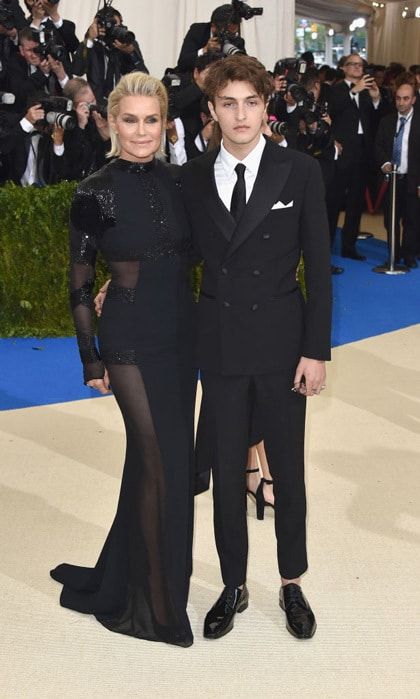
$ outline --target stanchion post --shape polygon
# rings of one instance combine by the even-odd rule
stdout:
[[[404,274],[410,271],[407,267],[403,265],[395,264],[396,232],[396,197],[397,165],[393,162],[391,172],[389,173],[390,181],[390,227],[389,254],[388,261],[386,264],[375,267],[372,272],[391,275]]]

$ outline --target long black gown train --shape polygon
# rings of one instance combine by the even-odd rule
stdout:
[[[191,324],[193,304],[188,278],[189,231],[178,187],[169,167],[158,161],[141,165],[117,158],[79,185],[71,210],[71,299],[85,380],[103,377],[103,365],[108,369],[113,392],[123,415],[127,439],[126,456],[117,513],[95,568],[61,564],[51,572],[53,578],[63,584],[60,601],[63,606],[94,615],[108,629],[140,638],[189,646],[193,639],[186,608],[191,571],[193,411],[196,379],[191,356]],[[96,348],[92,323],[92,301],[96,254],[99,250],[110,266],[111,278],[99,325],[99,354]]]

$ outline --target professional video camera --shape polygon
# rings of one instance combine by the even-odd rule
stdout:
[[[74,129],[77,123],[75,118],[72,113],[73,107],[73,102],[64,97],[58,96],[51,96],[40,100],[41,107],[45,113],[44,123],[47,124],[60,127],[68,131]]]
[[[12,30],[15,26],[15,19],[13,10],[10,6],[11,4],[11,0],[0,0],[0,24],[7,30]]]
[[[56,42],[54,37],[51,32],[33,30],[33,40],[40,44],[32,50],[42,57],[42,59],[47,59],[49,55],[56,60],[62,61],[66,56],[66,50],[64,46]]]
[[[110,4],[108,4],[98,12],[95,18],[98,27],[105,30],[104,42],[109,46],[112,47],[114,41],[117,40],[123,44],[132,44],[135,40],[135,34],[128,30],[127,26],[123,25],[118,25],[115,19],[115,12]]]
[[[232,7],[234,16],[239,21],[235,22],[239,24],[241,19],[249,20],[255,16],[261,16],[263,13],[263,7],[252,8],[246,3],[239,0],[232,0]]]

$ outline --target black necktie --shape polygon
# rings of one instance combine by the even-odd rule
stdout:
[[[237,181],[233,189],[230,208],[230,212],[236,221],[238,223],[246,206],[246,188],[244,176],[246,167],[243,163],[238,163],[235,168],[237,175]]]

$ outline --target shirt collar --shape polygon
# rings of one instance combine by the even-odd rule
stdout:
[[[414,110],[414,108],[412,108],[408,114],[404,117],[406,121],[406,122],[412,117]],[[398,121],[403,116],[405,116],[398,113]]]
[[[232,178],[236,165],[239,163],[243,163],[250,172],[255,176],[257,175],[261,159],[265,146],[265,141],[264,136],[260,135],[259,141],[251,152],[242,160],[238,159],[226,150],[222,140],[220,148],[219,160],[228,178]]]

